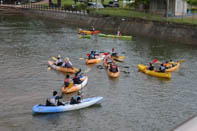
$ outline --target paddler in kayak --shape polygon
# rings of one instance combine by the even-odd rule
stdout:
[[[166,68],[165,68],[164,64],[161,64],[160,69],[159,67],[159,72],[165,73]]]
[[[166,69],[170,68],[170,65],[168,61],[167,60],[164,64],[164,65]]]
[[[94,50],[93,52],[92,50],[88,58],[89,59],[96,59],[95,56]]]
[[[119,32],[118,30],[116,36],[119,37],[117,36],[121,36],[120,30]]]
[[[60,66],[64,63],[63,62],[60,55],[58,55],[57,60],[55,64],[58,66]]]
[[[73,68],[73,66],[71,62],[70,62],[68,57],[66,57],[64,63],[63,61],[62,67],[69,68]]]
[[[64,80],[64,87],[66,88],[71,86],[72,84],[72,80],[69,75],[66,75],[66,78]]]
[[[117,72],[118,72],[118,68],[117,64],[113,61],[110,65],[109,67],[109,71],[114,73]]]
[[[46,104],[46,106],[54,106],[65,105],[60,101],[58,100],[63,98],[61,97],[63,96],[58,96],[57,93],[58,95],[57,91],[53,91],[53,96],[51,98],[47,99]]]
[[[105,59],[107,63],[108,64],[110,64],[114,61],[109,57],[111,56],[107,56]]]
[[[95,29],[93,25],[90,30],[91,31],[95,31]]]
[[[174,68],[175,64],[172,59],[171,59],[169,63],[172,68],[173,66]]]
[[[154,66],[152,62],[151,63],[150,61],[149,66],[147,69],[152,71],[153,69],[154,71]]]
[[[81,92],[79,91],[76,96],[72,97],[71,96],[70,104],[79,104],[81,101]]]
[[[76,73],[75,74],[73,78],[73,83],[76,84],[81,84],[83,82],[81,80],[82,76],[78,75],[80,73],[78,72]]]
[[[113,47],[112,49],[111,56],[114,57],[118,57],[116,51],[115,53],[115,49]]]

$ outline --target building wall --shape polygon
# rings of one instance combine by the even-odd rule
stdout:
[[[186,4],[185,0],[176,0],[175,10],[175,14],[176,16],[185,15],[187,12],[187,2]]]
[[[185,1],[186,0],[169,0],[169,13],[174,16],[176,16],[186,14],[187,10],[187,5]],[[163,14],[167,13],[166,12],[166,0],[151,0],[150,3],[150,11],[152,12],[156,12],[158,15],[158,13]]]

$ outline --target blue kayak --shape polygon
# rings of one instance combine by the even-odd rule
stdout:
[[[99,96],[97,97],[82,99],[80,103],[78,104],[70,104],[70,102],[66,102],[65,105],[55,106],[38,105],[33,106],[32,111],[33,114],[38,113],[53,113],[64,112],[69,111],[76,110],[84,108],[91,106],[95,104],[101,104],[101,103],[103,99],[103,97]]]

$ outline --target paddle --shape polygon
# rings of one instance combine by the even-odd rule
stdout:
[[[156,59],[152,62],[155,63],[159,60],[157,59]]]
[[[59,60],[55,57],[53,56],[51,57],[54,61],[58,61]]]
[[[52,67],[48,66],[48,70],[51,70],[51,68]]]
[[[180,60],[177,62],[183,63],[184,62],[183,58],[182,60]]]
[[[83,72],[80,74],[82,75],[89,72],[91,69],[92,68],[89,68],[87,69]]]

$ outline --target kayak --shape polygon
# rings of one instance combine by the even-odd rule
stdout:
[[[74,92],[78,91],[87,85],[88,79],[88,77],[86,76],[82,76],[84,77],[80,79],[84,79],[83,80],[81,84],[75,84],[71,87],[64,88],[66,87],[64,85],[62,88],[62,93],[66,93],[65,94]]]
[[[92,37],[89,35],[79,35],[79,38],[86,38],[90,39]]]
[[[61,72],[70,73],[75,73],[75,72],[79,70],[75,68],[67,68],[59,66],[56,66],[53,61],[48,61],[48,65],[52,68]]]
[[[109,35],[103,34],[99,34],[100,37],[106,37],[117,38],[121,39],[130,40],[132,39],[132,36],[123,36]]]
[[[166,72],[171,72],[176,70],[180,67],[180,63],[178,62],[176,62],[174,67],[172,67],[168,69],[166,69]]]
[[[140,64],[138,64],[138,66],[139,70],[140,70],[146,74],[149,75],[157,77],[166,78],[170,79],[171,77],[171,73],[168,72],[164,73],[153,71],[147,69],[147,66]]]
[[[104,54],[100,54],[96,59],[86,59],[86,64],[96,64],[100,62],[100,61],[104,59],[105,55]]]
[[[116,61],[120,62],[124,62],[124,60],[125,56],[112,56],[110,57]]]
[[[83,30],[79,30],[80,35],[82,33],[84,33],[90,35],[95,34],[99,34],[101,32],[98,30],[93,31]]]
[[[116,78],[120,76],[120,71],[118,67],[118,72],[113,73],[115,72],[110,72],[109,68],[108,67],[107,72],[108,76],[112,78]]]
[[[55,106],[38,105],[34,105],[32,108],[32,112],[33,114],[40,113],[53,113],[64,112],[69,111],[76,110],[84,108],[97,104],[101,104],[101,103],[103,99],[103,97],[99,96],[98,97],[94,97],[90,98],[82,99],[80,103],[78,104],[72,104],[71,106],[70,102],[66,102],[65,105]]]

